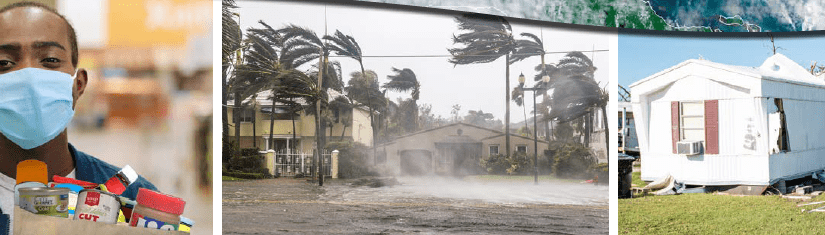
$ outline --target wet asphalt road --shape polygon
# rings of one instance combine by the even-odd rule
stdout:
[[[573,183],[560,183],[545,187],[557,189],[540,190],[528,187],[524,189],[501,187],[498,183],[459,182],[451,187],[451,182],[434,183],[421,190],[427,180],[399,180],[404,184],[390,187],[373,188],[362,186],[355,187],[348,185],[353,181],[341,180],[328,180],[323,188],[304,180],[283,178],[279,179],[233,182],[223,181],[223,234],[230,234],[608,234],[607,186],[580,186]],[[578,202],[565,199],[558,203],[549,202],[543,198],[553,193],[570,194],[570,198],[581,198]],[[432,190],[441,187],[448,187],[454,190]],[[575,191],[556,190],[573,187]],[[513,182],[504,182],[500,185],[513,185]],[[466,195],[459,192],[471,192]]]

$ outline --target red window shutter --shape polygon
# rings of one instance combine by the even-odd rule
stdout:
[[[671,104],[672,136],[672,149],[674,154],[678,153],[677,152],[677,142],[678,142],[680,138],[679,127],[679,102],[677,101],[672,101]]]
[[[705,153],[710,154],[719,154],[718,124],[718,100],[708,100],[704,102],[705,120],[705,144],[706,148]]]

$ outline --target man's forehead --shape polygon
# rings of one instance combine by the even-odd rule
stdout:
[[[54,41],[64,45],[64,47],[68,47],[67,26],[65,22],[57,15],[44,9],[36,7],[20,7],[0,13],[0,32],[4,32],[0,36],[0,44],[9,44],[13,43],[22,44],[29,47],[33,42],[40,41]]]

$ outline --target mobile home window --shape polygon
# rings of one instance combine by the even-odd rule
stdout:
[[[680,140],[688,140],[695,141],[704,140],[704,128],[705,124],[704,115],[704,104],[700,101],[693,102],[680,102],[680,114],[679,118],[680,130]]]
[[[499,154],[499,146],[497,145],[490,145],[489,148],[490,156]]]

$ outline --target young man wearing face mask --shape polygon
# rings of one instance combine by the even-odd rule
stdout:
[[[66,127],[73,117],[76,102],[83,94],[88,82],[86,69],[77,68],[78,58],[77,40],[74,30],[67,20],[50,7],[36,3],[25,2],[12,4],[0,9],[0,210],[7,214],[13,211],[13,197],[17,163],[24,160],[33,159],[45,162],[48,167],[49,181],[55,175],[101,184],[117,173],[120,168],[111,165],[78,150],[68,142]],[[140,176],[122,195],[134,200],[139,188],[158,189]]]

